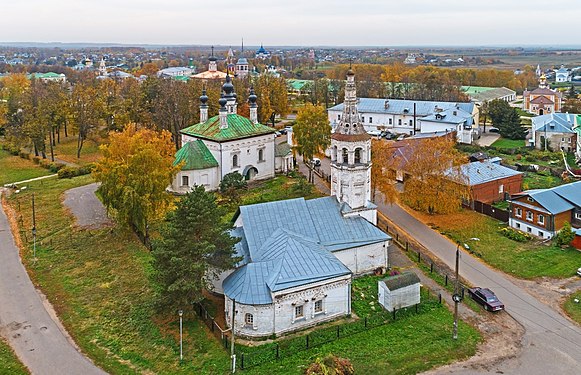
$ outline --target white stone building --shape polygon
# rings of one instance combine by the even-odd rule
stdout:
[[[416,305],[420,303],[420,278],[414,273],[410,271],[378,281],[378,301],[387,311],[392,311]]]
[[[558,83],[571,82],[572,78],[572,76],[571,71],[567,69],[563,64],[559,69],[554,70],[555,72],[555,82]]]
[[[422,129],[420,120],[438,113],[451,113],[446,117],[450,118],[454,111],[458,112],[456,116],[462,118],[462,127],[466,133],[470,133],[470,138],[475,138],[478,130],[479,112],[478,107],[472,102],[465,103],[459,102],[444,102],[411,100],[391,99],[359,98],[357,104],[357,109],[364,128],[367,132],[372,131],[389,130],[398,134],[413,135],[417,133],[433,133],[432,127]],[[342,103],[328,109],[328,116],[333,128],[336,128],[342,116],[344,104]],[[454,126],[440,126],[442,131]],[[459,137],[459,142],[469,137]]]
[[[237,114],[237,103],[231,78],[228,74],[223,89],[224,96],[219,100],[220,106],[219,115],[208,119],[207,96],[205,90],[200,98],[200,122],[182,130],[182,147],[176,154],[175,166],[181,163],[182,169],[176,176],[168,190],[178,193],[186,193],[196,184],[205,186],[206,190],[216,190],[225,175],[234,172],[239,172],[248,180],[273,178],[275,174],[275,130],[259,123],[257,119],[257,97],[252,90],[249,97],[250,107],[250,119]],[[280,165],[285,164],[289,155],[281,156]]]

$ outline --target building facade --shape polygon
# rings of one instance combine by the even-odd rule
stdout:
[[[539,87],[531,91],[525,90],[523,93],[523,108],[524,110],[537,115],[543,115],[558,112],[560,112],[562,107],[562,95],[560,92],[550,89],[544,74],[539,79]]]
[[[521,192],[512,196],[510,202],[510,212],[509,225],[514,228],[534,236],[542,238],[552,238],[557,232],[561,230],[565,222],[569,222],[575,231],[581,228],[581,181],[572,183],[549,189],[540,189]]]
[[[532,118],[532,132],[529,141],[536,149],[556,151],[562,150],[566,152],[576,152],[578,141],[578,135],[576,130],[581,123],[581,115],[565,113],[553,113],[545,115],[539,116]]]

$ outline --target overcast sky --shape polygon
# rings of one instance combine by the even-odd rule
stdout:
[[[345,45],[349,46],[450,45],[580,45],[581,41],[578,21],[581,17],[581,0],[480,0],[367,0],[353,1],[331,0],[226,0],[219,1],[177,0],[0,0],[0,42],[89,42],[163,44],[194,44],[239,45],[243,36],[246,45]]]

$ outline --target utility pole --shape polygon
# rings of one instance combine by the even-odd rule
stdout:
[[[460,255],[459,248],[460,246],[458,242],[456,251],[455,272],[455,284],[454,291],[453,300],[455,304],[454,309],[453,337],[454,340],[457,340],[458,336],[458,305],[461,300],[461,296],[459,293],[459,259]]]
[[[178,312],[179,317],[179,321],[180,339],[180,365],[183,361],[183,322],[182,324],[183,318],[183,310],[180,309]]]
[[[235,343],[235,331],[234,327],[235,321],[235,313],[236,315],[235,306],[235,299],[232,300],[231,322],[231,335],[232,333],[231,342],[231,351],[232,369],[232,373],[235,373],[236,367]]]
[[[37,230],[36,229],[35,210],[35,205],[34,192],[32,195],[32,214],[33,224],[32,228],[33,242],[33,258],[35,262],[36,260],[36,234]]]

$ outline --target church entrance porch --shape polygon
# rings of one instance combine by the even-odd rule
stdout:
[[[249,181],[254,179],[258,173],[258,170],[253,166],[246,166],[243,171],[242,175],[243,175],[245,180]]]

